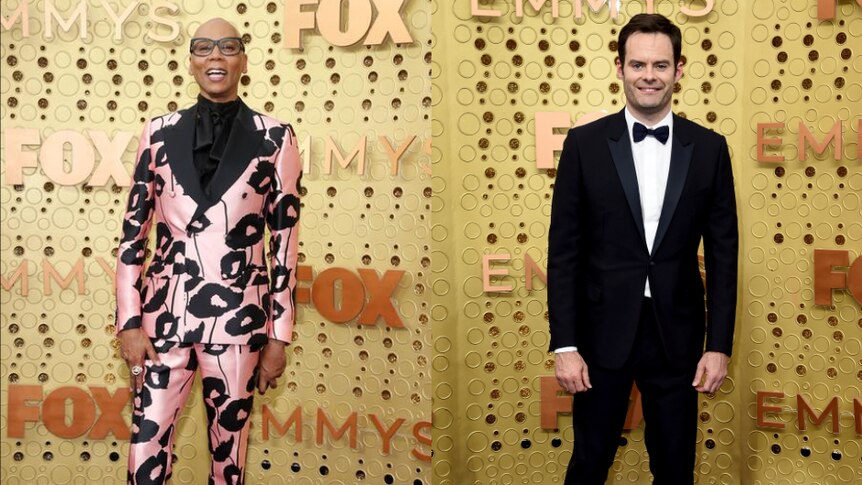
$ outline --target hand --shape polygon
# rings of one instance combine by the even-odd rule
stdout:
[[[696,374],[692,384],[698,392],[707,393],[712,393],[716,392],[723,382],[727,374],[727,369],[729,360],[729,356],[719,352],[712,351],[704,353],[697,366]]]
[[[154,365],[161,365],[158,356],[149,338],[142,329],[138,328],[122,330],[118,336],[120,343],[120,355],[126,362],[130,370],[135,366],[139,366],[145,369],[145,360],[147,356]],[[130,373],[130,377],[133,383],[136,392],[140,392],[142,388],[144,380],[144,371],[136,376]]]
[[[258,365],[257,388],[260,395],[264,394],[269,387],[273,388],[277,388],[277,380],[283,373],[286,366],[285,343],[271,338],[261,351]]]
[[[558,383],[567,391],[571,393],[583,392],[592,388],[588,373],[587,365],[578,351],[566,351],[555,354],[555,375]]]

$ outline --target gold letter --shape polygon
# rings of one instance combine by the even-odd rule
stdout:
[[[45,259],[42,264],[43,270],[43,289],[44,295],[52,295],[52,289],[49,281],[52,279],[57,282],[62,289],[67,289],[74,279],[77,283],[78,289],[78,294],[82,295],[85,294],[83,264],[83,258],[79,258],[77,262],[72,268],[66,277],[62,278],[52,263]]]
[[[479,4],[479,0],[470,0],[471,12],[471,16],[490,17],[498,17],[502,15],[502,12],[498,10],[484,9],[480,9]]]
[[[544,169],[550,169],[554,168],[554,152],[561,151],[566,137],[566,133],[555,133],[553,129],[560,128],[569,128],[571,125],[570,115],[566,112],[537,112],[535,120],[536,121],[535,134],[537,168]]]
[[[807,145],[810,143],[815,153],[819,155],[823,153],[834,138],[835,142],[834,155],[834,160],[840,160],[842,151],[842,120],[836,120],[832,128],[826,135],[822,143],[818,143],[806,125],[802,122],[799,123],[798,150],[798,156],[801,161],[807,160]]]
[[[703,8],[699,10],[693,10],[684,5],[680,5],[680,11],[684,14],[691,17],[702,17],[708,15],[712,10],[714,6],[714,0],[703,0],[705,4]]]
[[[400,10],[405,0],[372,0],[374,4],[377,8],[378,14],[368,33],[363,43],[365,45],[378,45],[383,43],[387,34],[391,37],[392,41],[398,43],[412,43],[413,40],[400,14]]]
[[[105,0],[100,0],[102,7],[107,11],[108,15],[114,23],[114,40],[121,41],[123,38],[122,26],[140,2],[140,0],[135,0],[127,6],[125,10],[119,15],[114,12],[110,4]]]
[[[164,35],[155,33],[156,25],[145,35],[157,42],[170,42],[177,38],[180,33],[180,23],[159,15],[159,11],[164,9],[172,14],[176,14],[181,9],[174,3],[161,0],[155,0],[150,8],[149,18],[154,24],[166,26],[170,29],[170,33]]]
[[[82,41],[87,39],[87,0],[80,0],[77,6],[67,21],[62,18],[54,5],[53,0],[45,0],[44,4],[44,13],[45,35],[45,39],[53,39],[54,35],[53,31],[55,19],[59,25],[60,29],[66,32],[70,31],[77,17],[79,21],[79,36]]]
[[[364,175],[365,169],[365,156],[367,136],[363,136],[354,147],[353,151],[346,156],[343,156],[333,140],[327,136],[326,145],[326,153],[324,163],[324,173],[328,174],[332,174],[332,159],[334,154],[337,159],[339,165],[343,168],[347,168],[353,159],[358,156],[358,167],[357,171],[359,175]]]
[[[524,13],[524,0],[515,0],[515,13],[516,17],[523,17]],[[530,4],[536,12],[539,12],[544,5],[547,0],[528,0]],[[551,0],[552,14],[552,18],[559,18],[559,4],[558,0]]]
[[[838,403],[838,396],[834,397],[819,416],[816,413],[805,400],[802,395],[797,395],[797,424],[800,431],[805,431],[807,423],[805,419],[806,415],[810,415],[815,426],[819,426],[826,418],[828,413],[832,415],[832,433],[839,434]]]
[[[113,177],[115,184],[122,187],[128,187],[131,182],[131,177],[124,167],[122,161],[122,156],[133,136],[132,132],[125,132],[121,131],[117,133],[112,142],[108,137],[107,133],[100,131],[87,131],[100,155],[101,160],[88,184],[92,186],[102,186],[108,184],[108,179]]]
[[[95,161],[95,155],[91,143],[80,133],[70,130],[63,130],[56,132],[47,138],[41,147],[39,156],[43,170],[50,179],[62,185],[76,185],[86,180],[92,171]],[[70,154],[69,158],[70,172],[65,171],[65,144],[70,144]]]
[[[29,37],[29,7],[28,0],[20,0],[19,4],[16,10],[12,13],[8,19],[4,16],[0,14],[0,23],[4,30],[10,30],[15,22],[20,18],[22,26],[22,36],[25,38]]]
[[[6,160],[6,184],[10,185],[23,184],[23,168],[37,168],[37,157],[35,151],[23,151],[25,145],[40,145],[40,135],[38,130],[33,128],[10,128],[4,131],[6,136],[5,156]]]
[[[757,426],[769,428],[783,429],[785,426],[782,422],[766,421],[765,416],[766,412],[781,412],[781,406],[768,406],[763,402],[767,398],[784,398],[784,393],[779,391],[775,392],[769,391],[756,391],[756,420]]]
[[[832,289],[844,289],[847,285],[845,273],[831,271],[834,266],[846,267],[849,263],[849,253],[845,250],[835,250],[815,249],[813,258],[814,262],[815,305],[832,305]]]
[[[336,46],[345,47],[358,43],[368,30],[371,23],[372,13],[371,5],[369,0],[350,0],[347,7],[346,20],[342,16],[344,0],[321,0],[316,16],[318,23],[318,30],[328,42]],[[342,31],[342,25],[346,30]]]
[[[284,29],[284,47],[294,49],[302,47],[301,34],[301,30],[314,29],[315,25],[315,14],[310,11],[302,11],[302,5],[313,5],[317,6],[319,0],[285,0]]]
[[[416,137],[412,134],[397,150],[393,149],[386,136],[382,135],[378,137],[381,144],[382,144],[390,160],[390,175],[395,176],[398,174],[399,163],[399,159],[412,143]]]
[[[509,254],[493,254],[489,255],[483,255],[482,260],[482,274],[483,292],[510,292],[514,288],[510,285],[492,285],[491,280],[491,276],[508,276],[508,270],[504,268],[496,269],[491,269],[491,261],[507,261],[511,258]]]
[[[317,445],[321,445],[323,442],[324,429],[328,431],[331,437],[335,440],[340,439],[348,430],[349,447],[355,450],[357,441],[357,412],[352,412],[344,423],[337,431],[331,422],[328,417],[322,409],[318,408],[317,412],[316,441]]]
[[[766,130],[773,129],[779,129],[783,131],[784,127],[784,123],[757,123],[757,158],[758,162],[783,162],[786,158],[782,155],[767,155],[763,152],[766,145],[781,146],[781,139],[776,137],[766,138]]]

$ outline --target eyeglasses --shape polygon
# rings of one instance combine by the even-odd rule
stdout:
[[[202,57],[210,55],[217,44],[222,55],[229,56],[234,56],[244,51],[244,46],[241,38],[237,37],[226,37],[217,40],[206,38],[192,38],[190,44],[190,53],[196,56]]]

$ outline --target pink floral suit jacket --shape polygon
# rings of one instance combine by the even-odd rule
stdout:
[[[294,319],[301,167],[295,134],[291,126],[250,110],[242,101],[221,162],[211,181],[208,196],[202,188],[192,160],[196,106],[153,119],[145,125],[141,138],[119,247],[116,277],[117,307],[117,331],[141,327],[152,338],[188,343],[262,345],[269,338],[291,342]],[[144,273],[149,233],[153,220],[156,225],[155,255]],[[264,229],[269,228],[269,272],[265,260]]]

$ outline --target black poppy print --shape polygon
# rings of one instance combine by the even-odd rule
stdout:
[[[229,459],[232,452],[235,448],[235,444],[234,437],[232,436],[227,440],[218,444],[215,448],[210,450],[212,454],[212,459],[215,461],[223,462]]]
[[[203,339],[204,331],[206,330],[206,326],[202,322],[194,329],[186,332],[183,336],[182,342],[187,343],[192,343],[199,342]]]
[[[226,332],[230,335],[240,335],[252,333],[255,330],[263,327],[266,323],[266,315],[261,307],[252,303],[243,307],[226,323],[225,328]]]
[[[224,474],[224,483],[231,485],[242,485],[242,471],[235,465],[232,464],[225,467]]]
[[[159,431],[159,426],[156,422],[146,419],[141,419],[139,423],[132,423],[137,425],[137,429],[133,436],[133,443],[139,443],[146,442],[156,437]]]
[[[252,187],[257,194],[265,194],[269,190],[275,173],[274,167],[269,161],[262,161],[257,163],[256,169],[252,174],[247,184]]]
[[[234,228],[230,229],[226,239],[226,243],[230,248],[237,249],[248,248],[261,242],[264,234],[264,220],[257,214],[248,214],[241,218]]]
[[[168,462],[168,457],[166,452],[162,451],[156,455],[148,458],[134,474],[134,483],[138,485],[162,485],[165,481]]]
[[[267,216],[267,223],[272,230],[282,230],[292,228],[296,225],[299,217],[300,202],[298,197],[292,194],[284,194],[278,201]]]
[[[203,352],[207,354],[213,356],[219,356],[223,354],[229,350],[230,346],[221,344],[202,344],[203,348]]]
[[[156,332],[156,337],[159,339],[170,340],[175,338],[179,330],[179,318],[171,313],[169,312],[162,312],[157,319],[155,328]]]
[[[128,246],[122,252],[120,258],[120,263],[131,265],[143,265],[145,257],[146,240],[139,240]]]
[[[170,370],[168,366],[152,364],[148,366],[144,374],[145,379],[148,389],[167,389],[170,382]]]
[[[161,197],[164,191],[165,185],[165,180],[160,174],[156,174],[154,181],[154,188],[156,196]]]
[[[209,400],[215,407],[220,407],[229,399],[224,380],[218,377],[207,377],[202,380],[202,384],[205,400]]]
[[[206,283],[195,295],[190,298],[188,306],[189,312],[193,315],[200,318],[206,318],[222,316],[227,312],[237,308],[242,303],[243,293],[237,290],[223,286],[217,283]]]
[[[138,158],[138,162],[136,165],[134,175],[134,180],[136,184],[140,184],[144,186],[153,180],[153,173],[150,169],[149,165],[150,157],[150,149],[147,148],[143,150]]]
[[[167,300],[168,294],[170,287],[169,280],[165,279],[151,279],[151,283],[148,287],[151,293],[145,304],[141,307],[144,313],[151,313],[160,311]]]
[[[287,290],[291,282],[292,269],[282,266],[275,266],[270,273],[271,287],[273,292],[281,292]]]
[[[222,278],[229,279],[235,279],[237,278],[246,271],[247,261],[247,254],[243,251],[232,251],[223,256],[220,263]]]
[[[163,252],[167,251],[170,247],[173,240],[169,227],[164,222],[159,222],[156,226],[156,247]]]
[[[230,402],[222,411],[219,415],[218,422],[219,426],[229,431],[236,432],[243,428],[250,415],[253,402],[253,396],[243,399],[237,399]]]
[[[187,226],[187,230],[189,234],[199,234],[205,231],[212,223],[205,215],[201,215]]]

